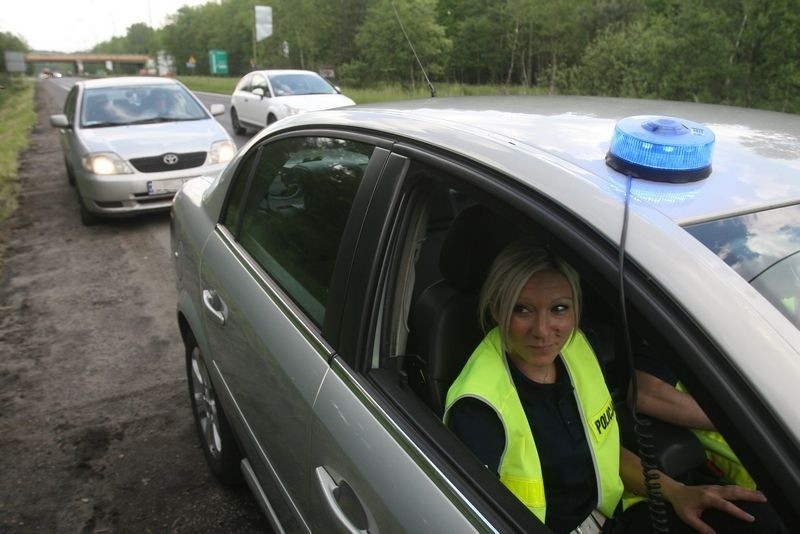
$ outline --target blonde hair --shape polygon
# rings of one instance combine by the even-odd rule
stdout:
[[[522,289],[531,276],[540,272],[555,271],[565,276],[571,288],[573,296],[573,306],[576,328],[579,322],[581,310],[581,293],[579,275],[568,263],[541,245],[529,239],[521,239],[513,242],[500,252],[493,262],[481,290],[478,309],[480,325],[485,333],[498,325],[505,350],[512,311]]]

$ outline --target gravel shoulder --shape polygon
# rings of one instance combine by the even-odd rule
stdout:
[[[38,118],[28,151],[22,156],[19,175],[22,189],[19,209],[3,225],[6,251],[0,285],[0,532],[264,532],[268,525],[246,488],[225,489],[210,477],[193,427],[184,370],[184,354],[175,319],[175,289],[168,239],[169,214],[114,221],[87,228],[81,225],[74,191],[68,186],[58,141],[58,131],[49,126],[48,115],[59,112],[51,84],[37,83],[36,99]]]

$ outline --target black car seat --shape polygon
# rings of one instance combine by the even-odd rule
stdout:
[[[443,241],[439,258],[439,269],[443,278],[422,290],[414,305],[411,320],[414,351],[422,358],[425,400],[438,416],[443,415],[446,392],[482,338],[478,317],[478,301],[480,289],[491,263],[501,249],[517,236],[511,224],[482,205],[474,205],[464,209],[456,216]]]

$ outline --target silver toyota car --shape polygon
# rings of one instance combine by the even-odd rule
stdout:
[[[186,180],[203,175],[216,176],[236,152],[236,147],[229,134],[212,116],[224,113],[224,105],[216,104],[209,110],[184,86],[174,79],[151,77],[121,77],[79,81],[71,89],[65,101],[63,113],[50,116],[51,125],[60,129],[60,141],[69,183],[76,186],[82,222],[87,225],[96,223],[100,218],[127,216],[148,212],[169,210],[173,195]]]
[[[177,277],[177,318],[184,344],[191,404],[207,461],[221,482],[246,481],[277,532],[479,532],[548,531],[442,423],[444,395],[482,336],[477,322],[477,295],[490,262],[505,243],[525,234],[543,240],[580,272],[584,294],[581,326],[597,340],[596,351],[619,413],[625,411],[632,370],[627,348],[633,338],[657,347],[725,437],[785,523],[796,526],[800,509],[800,125],[799,116],[703,104],[580,97],[490,97],[425,100],[306,113],[281,120],[249,140],[219,177],[188,181],[175,197],[171,217],[171,237]],[[678,479],[692,467],[693,434],[677,427],[664,444],[649,449],[662,468]],[[634,427],[634,441],[652,439]]]

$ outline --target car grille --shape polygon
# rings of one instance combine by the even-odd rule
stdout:
[[[175,164],[169,165],[164,162],[165,154],[157,156],[131,159],[130,162],[139,172],[148,173],[159,172],[192,168],[202,166],[206,159],[206,152],[191,152],[193,153],[174,154],[179,158]]]

